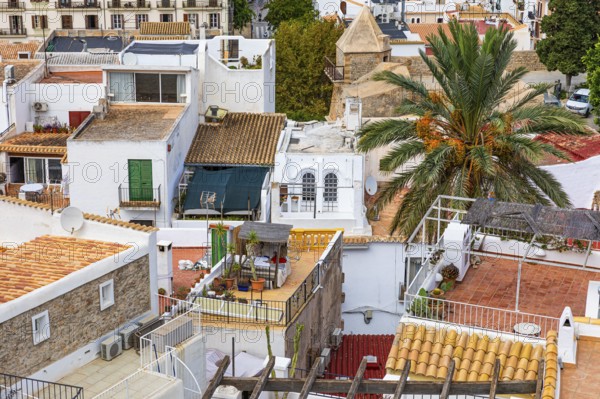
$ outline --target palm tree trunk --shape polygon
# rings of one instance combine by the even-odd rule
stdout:
[[[567,99],[570,93],[572,75],[571,74],[567,74],[565,75],[566,81],[566,87]]]

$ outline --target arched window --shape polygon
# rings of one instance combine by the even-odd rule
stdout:
[[[325,174],[324,183],[324,191],[323,198],[325,202],[337,202],[338,198],[338,192],[337,188],[338,184],[338,178],[336,174],[332,172]]]
[[[305,172],[302,176],[302,201],[315,201],[315,186],[316,181],[314,173],[310,172]]]

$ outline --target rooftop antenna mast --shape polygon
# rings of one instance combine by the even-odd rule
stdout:
[[[403,29],[406,29],[406,0],[402,0],[401,3],[401,22]]]
[[[208,247],[209,239],[209,209],[215,210],[216,192],[207,191],[202,191],[200,201],[201,208],[205,209],[206,215],[206,244]]]

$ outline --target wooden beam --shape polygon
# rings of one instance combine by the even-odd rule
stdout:
[[[363,379],[364,374],[366,370],[367,364],[367,357],[363,357],[356,374],[348,391],[347,399],[354,399],[354,398]]]
[[[263,390],[268,380],[270,374],[274,366],[275,362],[275,357],[271,356],[265,368],[259,378],[251,394],[250,399],[257,399]]]
[[[202,397],[202,399],[211,399],[216,389],[221,383],[224,377],[224,375],[230,363],[230,356],[225,356],[222,361],[216,372],[214,377],[211,380]]]
[[[394,393],[393,399],[400,399],[407,382],[409,373],[410,371],[409,363],[407,362],[403,370],[400,378],[397,384],[396,389]]]
[[[317,357],[309,373],[303,386],[298,399],[305,399],[308,397],[311,388],[316,379],[319,367],[321,362],[325,360],[321,357]]]
[[[495,399],[496,395],[497,388],[499,380],[500,370],[501,367],[499,359],[496,359],[493,371],[491,384],[490,388],[489,399]]]
[[[541,399],[543,389],[543,385],[545,366],[544,368],[545,363],[545,359],[541,358],[539,362],[538,367],[538,371],[536,384],[535,393],[535,399]]]
[[[484,396],[489,394],[491,382],[455,382],[450,386],[450,395],[465,395]],[[534,394],[536,389],[536,381],[499,381],[496,395],[505,395]],[[443,382],[437,381],[415,381],[409,380],[406,384],[403,394],[408,395],[412,394],[431,395],[439,395],[443,386]],[[397,387],[397,381],[371,380],[366,379],[362,382],[356,393],[383,394],[393,395]],[[263,391],[292,392],[300,392],[305,382],[305,379],[290,379],[279,378],[268,380]],[[347,393],[353,380],[335,380],[317,379],[314,383],[312,388],[313,392],[326,393]],[[224,377],[220,384],[233,386],[242,391],[252,391],[258,381],[258,377]]]
[[[443,384],[442,390],[440,394],[440,399],[448,399],[448,398],[450,394],[450,389],[456,365],[454,360],[451,360],[450,364],[449,365],[446,378]]]

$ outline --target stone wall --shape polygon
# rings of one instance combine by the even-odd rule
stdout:
[[[381,53],[372,53],[350,54],[345,54],[344,71],[344,81],[354,81],[359,78],[372,71],[382,62],[386,56],[389,57],[391,51]]]
[[[84,346],[96,340],[134,318],[150,310],[150,282],[149,257],[145,256],[118,269],[31,310],[17,316],[0,325],[2,343],[0,347],[0,372],[22,376],[28,376]],[[46,310],[48,311],[50,322],[50,338],[36,345],[33,344],[32,325],[31,317]],[[114,305],[100,312],[99,283],[114,279]]]
[[[320,283],[323,288],[319,289],[308,301],[285,331],[285,355],[290,358],[293,356],[294,350],[293,340],[296,332],[296,325],[303,324],[304,328],[301,337],[297,368],[310,369],[315,358],[320,355],[321,350],[329,344],[330,335],[335,328],[342,327],[341,308],[342,286],[342,236],[334,245],[325,262],[327,270],[323,271],[320,278]]]

